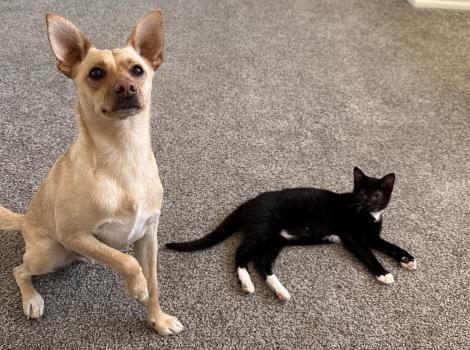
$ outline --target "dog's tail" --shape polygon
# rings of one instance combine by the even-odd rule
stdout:
[[[2,206],[0,206],[0,230],[11,231],[21,231],[23,222],[24,220],[24,215],[18,214],[11,211]]]
[[[243,209],[243,205],[240,206],[223,220],[221,224],[214,230],[205,236],[199,239],[193,241],[185,242],[179,242],[167,243],[166,245],[169,249],[181,251],[193,251],[205,249],[217,244],[221,242],[238,231],[241,227],[241,213]]]

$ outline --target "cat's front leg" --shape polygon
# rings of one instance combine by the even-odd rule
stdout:
[[[411,270],[415,270],[417,267],[417,262],[413,256],[403,249],[394,244],[384,240],[380,237],[374,237],[369,243],[372,248],[382,252],[398,261],[403,268]]]
[[[363,262],[366,266],[376,277],[379,282],[386,284],[390,284],[394,282],[393,275],[384,269],[384,268],[377,259],[367,245],[360,241],[358,239],[356,235],[342,235],[341,239],[345,247],[350,251]]]

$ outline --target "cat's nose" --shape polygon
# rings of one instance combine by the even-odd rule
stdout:
[[[369,203],[374,204],[379,204],[381,200],[381,196],[378,194],[376,193],[371,196],[370,195],[369,202]]]

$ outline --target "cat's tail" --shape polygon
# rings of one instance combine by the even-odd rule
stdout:
[[[23,222],[24,220],[24,215],[19,214],[15,213],[0,205],[0,230],[11,231],[21,231]]]
[[[224,219],[220,225],[214,230],[205,236],[199,239],[193,241],[185,242],[177,242],[167,243],[166,245],[169,249],[181,251],[193,251],[205,249],[217,244],[221,242],[238,231],[241,227],[241,213],[244,205],[240,205],[237,209]]]

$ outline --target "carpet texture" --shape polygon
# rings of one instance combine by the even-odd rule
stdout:
[[[74,85],[57,71],[47,42],[44,15],[48,10],[69,16],[100,49],[122,46],[138,18],[151,8],[162,7],[165,13],[165,62],[154,79],[152,138],[165,190],[165,198],[160,229],[159,276],[163,309],[179,317],[187,328],[179,336],[162,339],[147,326],[141,306],[125,297],[122,280],[111,268],[78,262],[53,274],[33,278],[46,302],[45,317],[39,321],[29,321],[23,316],[19,293],[10,270],[20,263],[25,245],[20,235],[0,231],[0,349],[445,349],[470,349],[470,193],[470,115],[470,13],[412,9],[405,0],[202,1],[20,1],[0,2],[0,204],[23,213],[40,182],[77,133],[73,117]],[[316,186],[338,191],[350,191],[354,165],[375,176],[394,171],[398,178],[392,202],[385,214],[384,237],[404,247],[417,257],[418,269],[412,272],[401,269],[388,258],[378,255],[397,280],[391,287],[380,284],[342,246],[294,247],[283,250],[274,271],[293,296],[287,305],[280,304],[264,283],[253,273],[256,293],[246,297],[238,286],[232,257],[238,241],[236,236],[208,251],[189,254],[165,250],[163,243],[200,237],[212,228],[238,204],[262,191],[298,186]]]

